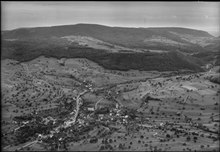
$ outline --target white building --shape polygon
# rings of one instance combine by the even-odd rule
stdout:
[[[90,111],[94,111],[95,110],[94,107],[90,107],[86,110]]]

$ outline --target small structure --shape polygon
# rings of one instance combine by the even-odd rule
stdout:
[[[198,89],[192,86],[188,85],[183,85],[185,86],[181,86],[184,88],[191,91],[195,91],[198,90]]]
[[[94,111],[95,110],[94,107],[88,107],[88,109],[86,110],[90,111]]]
[[[211,69],[212,68],[212,64],[207,64],[206,67],[206,69]]]

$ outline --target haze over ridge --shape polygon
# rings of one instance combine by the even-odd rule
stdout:
[[[144,3],[138,2],[54,2],[2,2],[2,30],[9,30],[24,27],[29,27],[50,26],[72,24],[82,23],[99,24],[110,26],[125,27],[161,27],[181,27],[197,29],[206,31],[216,36],[219,36],[219,3],[193,2],[184,3],[180,2],[171,2],[167,3],[161,2],[148,2]]]

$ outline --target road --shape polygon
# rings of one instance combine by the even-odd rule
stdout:
[[[97,109],[98,103],[102,101],[103,99],[102,97],[101,99],[97,101],[95,105],[95,109]]]
[[[79,113],[80,107],[80,97],[86,93],[87,91],[88,93],[88,90],[84,90],[84,91],[80,93],[77,97],[76,102],[76,113],[73,120],[74,124],[76,121]]]
[[[90,90],[85,90],[79,94],[76,99],[76,112],[74,116],[73,120],[69,121],[71,120],[66,121],[64,124],[64,126],[60,126],[55,129],[59,129],[60,127],[64,127],[65,128],[71,126],[69,125],[74,125],[77,120],[78,114],[79,116],[80,106],[80,99],[82,98],[79,98]]]
[[[17,150],[21,150],[19,149],[24,148],[26,147],[34,144],[38,142],[38,140],[35,140],[33,141],[29,143],[28,143]]]
[[[34,144],[38,142],[38,140],[34,140],[34,141],[29,142],[22,146],[18,145],[20,146],[13,146],[9,145],[3,148],[3,152],[5,150],[10,151],[21,150],[21,149]]]

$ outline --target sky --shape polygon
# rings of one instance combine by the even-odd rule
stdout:
[[[8,2],[1,2],[2,12],[1,11],[2,19],[2,30],[10,30],[23,27],[35,27],[74,24],[83,23],[98,24],[110,26],[131,27],[183,27],[197,29],[206,31],[213,35],[218,36],[220,35],[220,3],[218,2],[147,2],[112,2],[114,1],[101,2],[95,1],[91,2],[69,2],[71,1],[61,2],[56,1],[50,2],[27,2],[23,1],[17,2]]]

